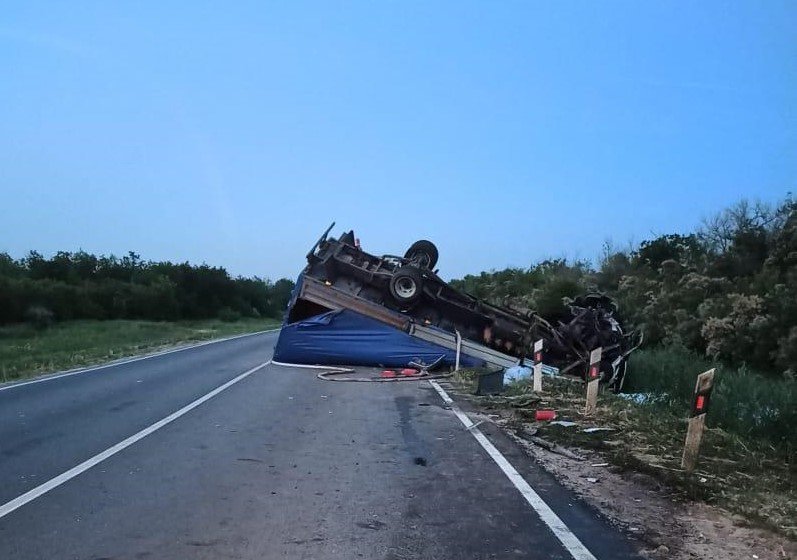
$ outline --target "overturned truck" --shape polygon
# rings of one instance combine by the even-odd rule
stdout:
[[[641,343],[641,335],[635,331],[625,333],[618,319],[616,304],[605,295],[594,293],[577,298],[569,305],[569,316],[554,325],[533,311],[493,305],[453,288],[437,275],[438,250],[432,242],[424,240],[413,243],[403,256],[389,255],[376,256],[363,251],[352,230],[335,239],[328,238],[334,222],[307,253],[307,265],[300,275],[289,305],[274,356],[275,361],[296,363],[366,365],[405,367],[411,362],[443,365],[486,366],[508,367],[525,363],[535,340],[544,339],[544,362],[563,373],[584,376],[589,353],[593,348],[602,347],[601,380],[616,390],[621,389],[628,355]]]

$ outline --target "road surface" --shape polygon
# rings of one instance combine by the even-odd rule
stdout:
[[[0,559],[169,559],[173,558],[308,559],[569,559],[585,552],[599,559],[633,558],[631,543],[525,457],[493,427],[482,425],[469,430],[428,381],[403,383],[336,383],[317,379],[315,371],[270,365],[276,332],[242,337],[40,382],[0,387]],[[473,435],[481,431],[496,449],[549,508],[583,549],[567,547],[504,471]]]

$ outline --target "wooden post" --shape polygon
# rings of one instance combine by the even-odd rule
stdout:
[[[688,472],[694,470],[705,425],[705,419],[708,408],[711,392],[713,388],[715,369],[712,369],[698,375],[695,388],[691,414],[688,426],[681,466],[684,469]]]
[[[602,352],[602,348],[600,347],[591,351],[590,356],[586,379],[587,390],[586,391],[586,400],[585,415],[589,416],[595,413],[597,404],[597,399],[600,377],[600,365]]]
[[[534,345],[534,353],[533,358],[534,362],[533,371],[533,392],[542,392],[542,369],[543,361],[542,357],[543,343],[543,339],[538,339]]]

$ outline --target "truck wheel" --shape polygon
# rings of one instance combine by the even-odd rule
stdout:
[[[393,275],[390,280],[389,287],[391,296],[398,302],[404,305],[408,305],[416,302],[422,296],[422,278],[419,272],[413,268],[405,267],[400,267]]]
[[[415,261],[420,268],[424,268],[432,270],[436,266],[439,256],[437,247],[431,242],[427,240],[419,240],[412,244],[405,254],[405,258],[411,260]]]

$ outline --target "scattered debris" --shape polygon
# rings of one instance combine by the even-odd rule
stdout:
[[[535,411],[535,421],[548,421],[556,419],[556,414],[555,410],[545,409]]]
[[[480,374],[479,373],[476,394],[481,396],[486,395],[494,395],[499,394],[503,391],[504,377],[504,371],[501,367],[484,373]]]
[[[450,377],[452,373],[438,373],[432,374],[421,372],[410,375],[400,375],[392,370],[384,370],[377,375],[369,368],[346,368],[330,367],[328,371],[324,371],[317,374],[317,378],[327,381],[344,382],[412,382],[424,380],[443,379]]]
[[[513,408],[528,408],[535,405],[541,401],[541,397],[534,394],[523,394],[525,395],[509,396],[503,396],[505,395],[488,397],[484,400],[489,403],[502,404],[506,404]]]
[[[618,393],[619,397],[633,402],[637,404],[652,404],[658,402],[667,400],[670,397],[665,393],[647,393],[643,392],[641,393]]]
[[[584,460],[584,457],[580,456],[561,446],[544,439],[536,436],[537,431],[536,428],[522,430],[520,435],[524,439],[551,452],[576,460],[580,461]]]
[[[519,366],[514,366],[506,369],[504,373],[504,382],[514,382],[519,380],[528,379],[532,374],[532,369],[527,367]]]
[[[480,421],[471,424],[470,426],[466,427],[466,430],[471,431],[475,429],[485,421],[483,420],[478,420]]]
[[[556,420],[549,423],[552,425],[558,425],[564,427],[573,427],[578,425],[578,423],[571,421],[560,420]]]
[[[581,431],[585,433],[593,433],[607,431],[617,431],[613,428],[607,427],[589,427],[591,428],[586,428],[582,430]]]

